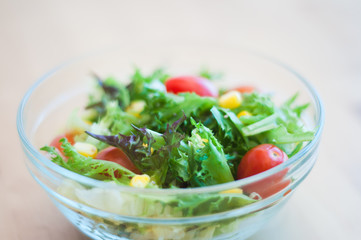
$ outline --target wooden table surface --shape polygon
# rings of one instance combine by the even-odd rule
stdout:
[[[249,1],[212,1],[208,0],[184,1],[122,1],[118,0],[96,1],[34,1],[0,0],[0,84],[1,130],[0,147],[1,151],[0,172],[0,239],[50,239],[54,240],[67,239],[77,240],[86,238],[71,225],[54,207],[45,193],[30,176],[24,164],[24,158],[16,130],[15,118],[18,105],[25,92],[36,79],[55,66],[69,59],[91,51],[112,45],[147,41],[152,42],[162,41],[245,46],[276,57],[292,66],[304,75],[318,90],[325,104],[326,122],[318,161],[308,178],[304,181],[284,208],[266,227],[251,238],[255,240],[264,239],[361,239],[361,150],[361,26],[361,2],[349,0]]]

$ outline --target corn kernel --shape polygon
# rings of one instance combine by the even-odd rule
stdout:
[[[221,107],[231,109],[236,108],[240,106],[242,102],[242,98],[241,94],[237,91],[231,91],[227,93],[226,93],[219,98],[219,104]]]
[[[82,142],[76,142],[74,145],[75,150],[80,154],[86,157],[88,157],[95,158],[95,157],[97,154],[97,148],[93,145],[88,143]]]
[[[140,188],[145,188],[150,181],[150,177],[146,174],[142,174],[144,175],[136,175],[132,178],[130,182],[130,186]]]
[[[154,150],[153,146],[152,148],[151,146],[151,154],[153,154]],[[142,145],[147,148],[148,146],[148,144],[144,143]]]
[[[238,119],[239,118],[243,116],[252,116],[252,114],[247,111],[244,110],[244,111],[239,112],[237,115]]]
[[[134,100],[136,101],[132,101],[130,105],[127,107],[126,112],[127,112],[137,117],[140,117],[140,113],[143,111],[146,104],[146,102],[142,100]]]
[[[237,194],[242,194],[243,192],[243,190],[239,188],[233,188],[235,189],[224,190],[226,191],[222,191],[219,193],[228,194],[234,194],[232,193]]]
[[[204,146],[204,141],[203,140],[199,134],[195,134],[196,139],[197,137],[197,142],[199,146],[200,147],[204,147],[205,145]]]
[[[210,141],[208,139],[202,138],[202,140],[204,143],[208,143]]]
[[[92,122],[88,120],[84,120],[84,122],[88,125],[92,125]]]

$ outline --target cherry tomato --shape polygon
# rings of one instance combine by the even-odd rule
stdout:
[[[62,143],[58,141],[63,138],[66,138],[71,145],[73,145],[75,143],[74,138],[74,134],[72,133],[66,133],[61,135],[60,135],[56,137],[51,141],[50,146],[52,146],[59,150],[60,151],[62,155],[64,155],[64,151],[62,147],[61,148]]]
[[[217,97],[218,95],[218,91],[216,87],[207,79],[201,77],[191,76],[177,76],[179,77],[175,77],[168,79],[165,83],[165,87],[166,85],[167,92],[175,93],[175,94],[183,92],[193,92],[201,96]]]
[[[237,178],[240,179],[248,177],[260,173],[276,166],[288,160],[288,156],[279,148],[271,144],[262,144],[253,148],[246,153],[239,164],[238,169]],[[259,181],[248,185],[244,187],[245,192],[250,193],[255,192],[259,194],[263,199],[274,194],[288,186],[292,180],[286,179],[285,181],[283,178],[287,173],[289,169],[284,169],[277,173]]]
[[[288,159],[288,157],[282,150],[275,146],[271,144],[262,144],[253,148],[246,153],[242,159],[238,167],[238,179],[244,178],[260,173],[276,166],[282,163]]]
[[[282,190],[288,186],[292,181],[289,179],[282,180],[276,181],[272,180],[271,177],[270,177],[253,184],[251,184],[243,188],[243,189],[246,193],[250,194],[254,192],[258,193],[262,198],[266,198]],[[284,194],[285,197],[289,192],[286,192]]]
[[[240,86],[236,88],[232,89],[233,90],[237,91],[241,93],[251,93],[255,91],[256,90],[255,87],[251,86],[244,85],[246,86]]]
[[[117,163],[131,171],[137,174],[141,174],[141,172],[136,167],[133,163],[121,149],[114,147],[109,147],[104,149],[97,154],[96,159],[111,161]]]

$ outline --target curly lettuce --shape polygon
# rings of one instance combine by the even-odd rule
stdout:
[[[61,156],[56,148],[49,146],[45,146],[40,149],[47,152],[51,155],[52,161],[57,164],[73,172],[92,178],[101,180],[114,181],[120,184],[124,184],[129,185],[130,179],[136,174],[131,171],[116,163],[109,161],[95,159],[88,157],[86,157],[78,153],[65,137],[60,140],[62,144],[61,146],[64,152],[65,158]]]

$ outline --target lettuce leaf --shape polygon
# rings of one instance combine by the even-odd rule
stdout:
[[[257,92],[252,92],[254,93],[244,93],[242,94],[242,98],[243,98],[241,106],[235,110],[237,113],[241,111],[245,110],[249,112],[253,115],[258,115],[267,116],[271,115],[275,112],[276,108],[275,104],[272,101],[269,95]]]
[[[177,95],[169,93],[159,91],[149,90],[147,95],[144,100],[146,101],[146,108],[144,113],[152,117],[152,121],[147,123],[148,128],[152,129],[156,131],[163,132],[167,123],[176,121],[178,119],[184,114],[188,117],[196,117],[197,119],[201,118],[205,115],[209,115],[209,110],[215,105],[217,104],[217,100],[215,98],[207,97],[201,97],[194,93],[181,93]],[[188,134],[194,127],[186,120],[181,129]]]
[[[256,200],[250,198],[243,194],[230,194],[221,193],[215,194],[186,195],[182,197],[177,198],[175,202],[177,210],[181,211],[183,216],[197,216],[216,213],[234,209],[250,204],[256,201]]]
[[[88,106],[87,104],[86,109],[91,109],[95,110],[97,114],[95,117],[102,116],[106,113],[106,107],[109,102],[116,102],[119,107],[124,110],[130,103],[130,94],[128,90],[125,85],[124,85],[118,81],[111,77],[107,78],[103,81],[100,77],[95,74],[93,75],[97,82],[100,88],[100,92],[96,95],[91,95],[89,101]]]
[[[69,170],[74,172],[88,177],[97,179],[101,180],[105,180],[114,181],[121,184],[129,185],[130,179],[136,174],[118,164],[113,162],[109,161],[94,159],[82,155],[77,152],[72,145],[68,142],[66,138],[62,138],[60,141],[64,150],[64,154],[67,159],[64,159],[54,147],[45,146],[40,149],[47,152],[52,156],[52,161],[61,166]]]
[[[194,119],[191,119],[191,123],[195,127],[190,137],[184,140],[182,146],[179,148],[179,152],[182,158],[174,160],[178,163],[183,163],[183,169],[179,167],[178,175],[182,177],[185,181],[189,180],[188,186],[193,187],[206,186],[229,182],[234,180],[226,159],[222,146],[214,136],[211,130],[203,125],[202,123],[196,123]]]
[[[122,133],[123,134],[128,134],[130,133],[132,129],[131,124],[136,124],[141,123],[139,119],[133,115],[124,111],[117,103],[118,102],[108,102],[106,106],[106,112],[105,116],[101,118],[100,123],[101,124],[109,129],[112,134]]]
[[[152,91],[150,90],[156,91],[165,92],[165,87],[163,83],[169,78],[169,75],[161,68],[156,69],[152,73],[148,75],[144,75],[140,70],[141,69],[136,68],[134,73],[131,78],[131,82],[127,87],[128,90],[130,94],[131,99],[144,99],[148,96],[148,91]]]

